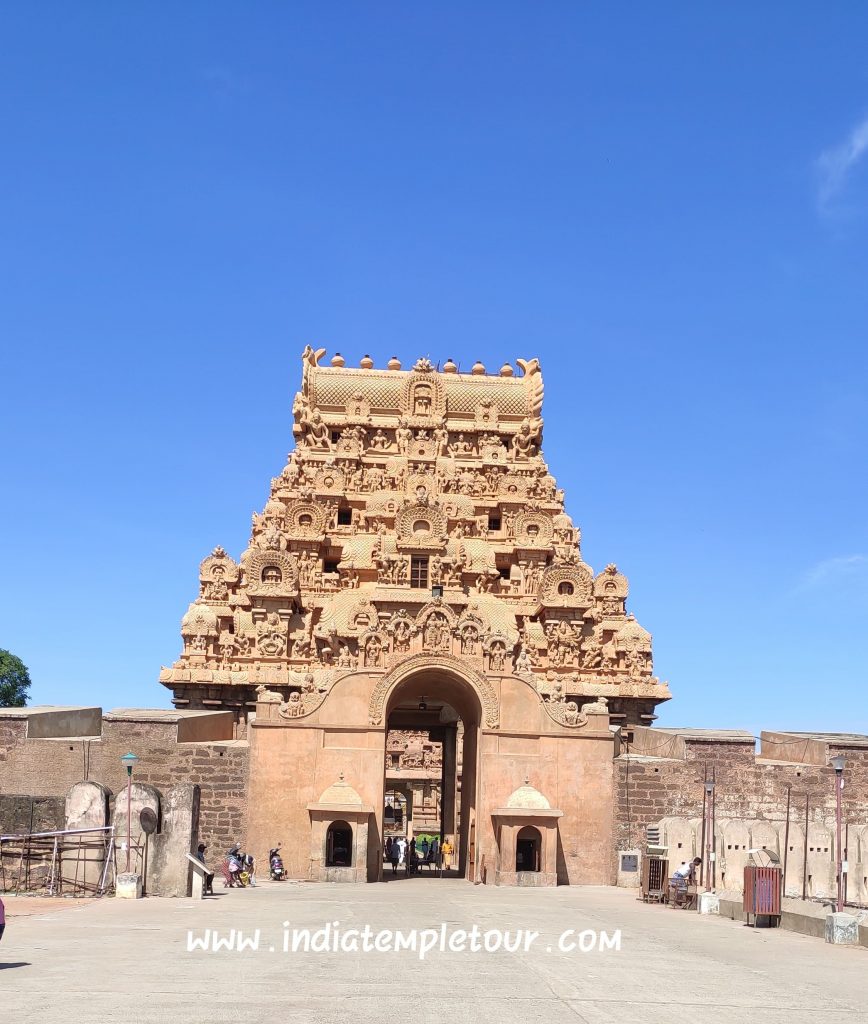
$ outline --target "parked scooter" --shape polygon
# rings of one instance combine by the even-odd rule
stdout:
[[[279,853],[280,846],[269,851],[270,876],[272,880],[285,880],[285,871],[282,859]]]

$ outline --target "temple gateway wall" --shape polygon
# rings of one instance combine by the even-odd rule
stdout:
[[[394,800],[402,801],[401,828],[421,822],[455,847],[450,870],[468,880],[493,884],[635,883],[649,825],[665,834],[675,857],[695,847],[705,772],[717,771],[720,871],[737,878],[747,842],[777,843],[789,785],[793,823],[806,796],[811,883],[818,893],[828,881],[831,750],[848,751],[847,821],[855,864],[868,863],[866,737],[768,734],[758,758],[753,737],[734,732],[653,729],[658,707],[672,695],[654,671],[651,635],[628,609],[629,581],[613,562],[596,571],[582,558],[581,535],[543,453],[543,378],[538,360],[521,358],[491,374],[478,362],[465,374],[450,360],[437,368],[426,358],[404,370],[396,358],[378,370],[367,356],[353,369],[337,354],[325,366],[323,350],[305,349],[292,413],[294,445],[252,518],[249,544],[236,558],[219,546],[203,558],[181,626],[180,657],[159,673],[176,710],[24,709],[0,712],[0,831],[23,819],[46,822],[73,785],[87,779],[118,793],[125,783],[120,757],[130,748],[138,755],[137,782],[159,788],[189,782],[200,788],[199,831],[218,856],[239,839],[261,860],[280,842],[291,877],[356,882],[382,878],[384,835],[397,827]]]

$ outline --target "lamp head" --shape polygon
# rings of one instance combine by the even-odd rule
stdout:
[[[134,753],[130,752],[122,756],[121,760],[127,770],[128,775],[131,775],[135,765],[139,759]]]
[[[845,759],[844,755],[840,754],[831,758],[831,764],[835,771],[838,775],[842,774],[845,763]]]

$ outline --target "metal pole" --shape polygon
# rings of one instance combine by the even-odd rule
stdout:
[[[705,781],[707,781],[707,773],[703,784],[703,799],[702,822],[701,840],[700,849],[702,851],[703,861],[699,882],[702,886],[707,888],[705,884],[708,876],[709,866],[705,855],[707,820],[707,807],[708,795],[705,786]]]
[[[840,914],[844,910],[843,887],[842,824],[842,815],[841,794],[843,778],[843,772],[836,772],[836,827],[837,835],[836,844],[837,866],[837,910]]]
[[[711,889],[716,889],[716,859],[715,838],[716,816],[716,764],[712,769],[712,780],[715,785],[712,791],[711,797],[710,820],[710,852],[714,854],[713,859],[710,855],[712,877]]]
[[[132,768],[130,765],[127,769],[128,774],[127,795],[127,838],[126,873],[130,874],[131,840],[131,786]]]
[[[781,898],[783,899],[786,894],[786,879],[788,858],[789,842],[790,813],[791,791],[791,785],[787,783],[786,819],[784,843],[783,866],[781,889]]]
[[[805,793],[805,814],[804,837],[803,868],[803,876],[802,899],[807,901],[807,884],[808,880],[807,865],[808,843],[809,804],[809,794]]]
[[[845,830],[844,837],[844,860],[849,862],[849,857],[848,853],[849,849],[849,823],[844,826]],[[844,903],[846,906],[847,898],[847,893],[848,873],[844,873],[843,882],[843,887]]]

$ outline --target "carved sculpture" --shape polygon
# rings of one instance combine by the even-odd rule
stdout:
[[[307,347],[302,356],[302,387],[293,405],[296,447],[275,479],[263,511],[254,515],[249,546],[239,563],[218,546],[200,565],[198,596],[182,620],[183,653],[160,678],[190,708],[212,700],[216,681],[231,708],[253,700],[279,706],[279,718],[288,722],[313,713],[342,674],[371,673],[373,722],[379,678],[421,658],[430,666],[453,664],[480,677],[515,675],[535,686],[550,715],[567,728],[580,728],[584,716],[604,713],[581,701],[603,683],[629,721],[642,721],[669,692],[652,675],[651,637],[627,612],[628,582],[612,563],[595,576],[580,556],[581,534],[564,508],[563,496],[542,457],[542,374],[537,360],[516,360],[522,376],[459,373],[454,363],[440,373],[428,359],[418,359],[411,369],[322,365],[323,351]],[[486,695],[489,729],[500,720],[494,688]],[[294,690],[286,701],[269,685],[284,685]],[[442,598],[431,599],[431,587],[442,588]]]

